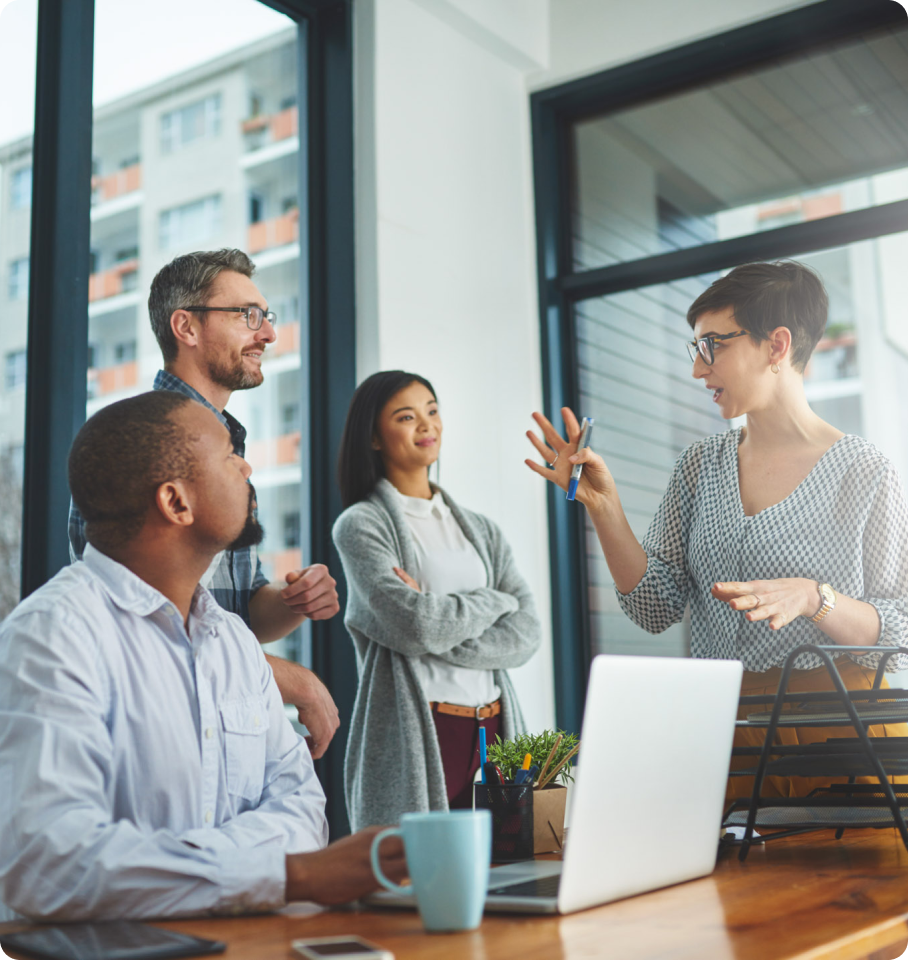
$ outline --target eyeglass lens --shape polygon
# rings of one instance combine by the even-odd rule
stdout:
[[[687,347],[691,362],[695,362],[698,354],[708,366],[712,365],[714,361],[711,338],[700,338],[693,342],[687,342]]]

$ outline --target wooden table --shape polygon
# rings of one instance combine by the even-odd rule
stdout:
[[[804,835],[753,848],[745,864],[739,863],[734,852],[724,852],[712,876],[564,917],[486,915],[479,930],[461,934],[425,935],[415,912],[382,910],[327,910],[297,903],[272,916],[176,921],[160,925],[228,943],[228,960],[289,960],[293,955],[288,944],[296,938],[356,933],[392,951],[399,960],[571,960],[594,957],[635,960],[895,960],[908,947],[908,855],[894,830],[847,832],[839,842],[828,832]]]

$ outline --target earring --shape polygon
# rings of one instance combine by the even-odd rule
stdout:
[[[773,363],[770,368],[771,370],[774,374],[778,374],[780,371],[779,365],[777,363]]]

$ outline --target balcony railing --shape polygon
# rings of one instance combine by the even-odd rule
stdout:
[[[241,127],[246,139],[246,146],[248,151],[259,149],[269,144],[286,140],[296,135],[298,131],[298,108],[294,106],[274,114],[262,114],[247,119],[242,122]]]
[[[248,229],[246,249],[250,253],[256,253],[264,250],[282,246],[295,242],[299,236],[299,210],[294,208],[281,216],[251,224]]]
[[[135,386],[138,381],[138,365],[136,361],[132,361],[104,368],[88,368],[88,393],[90,398],[118,392]]]
[[[279,324],[275,331],[277,338],[275,342],[266,348],[265,359],[271,358],[299,351],[300,341],[300,330],[298,321],[293,323]]]
[[[302,569],[302,555],[300,549],[286,549],[281,551],[264,553],[260,554],[261,561],[270,571],[273,579],[283,581],[288,571]]]
[[[95,302],[115,296],[135,288],[137,284],[139,262],[137,258],[131,258],[120,262],[110,269],[90,275],[89,280],[89,302]]]
[[[281,436],[250,442],[246,448],[246,460],[257,470],[297,463],[299,459],[299,450],[301,434],[298,430]]]
[[[141,186],[141,164],[136,163],[106,176],[93,176],[91,180],[92,192],[92,203],[95,204],[109,201],[121,196],[137,191]]]

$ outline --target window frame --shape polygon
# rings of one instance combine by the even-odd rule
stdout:
[[[574,335],[574,305],[584,300],[728,268],[743,262],[802,254],[908,230],[908,201],[901,201],[765,231],[575,273],[572,264],[571,207],[572,127],[575,122],[688,90],[796,54],[816,50],[869,31],[905,23],[905,9],[887,0],[867,0],[859,5],[847,0],[825,0],[530,95],[535,203],[537,223],[537,267],[545,413],[553,423],[560,423],[560,407],[576,406],[578,394],[578,359]],[[556,723],[565,730],[581,728],[591,648],[583,516],[548,484],[548,504],[556,708]]]
[[[72,441],[85,419],[87,388],[91,176],[92,80],[94,45],[94,0],[43,0],[39,3],[30,255],[22,543],[22,597],[30,594],[69,563],[66,533],[69,501],[65,464]],[[306,225],[300,238],[301,420],[309,425],[309,464],[300,488],[301,540],[309,557],[328,564],[337,581],[343,609],[346,594],[340,561],[331,541],[331,525],[342,509],[333,474],[345,413],[355,387],[355,322],[353,120],[353,34],[351,0],[257,0],[293,19],[298,27],[300,220]],[[340,616],[311,625],[314,669],[330,689],[343,718],[350,718],[358,680],[354,652]],[[328,798],[326,811],[333,837],[349,832],[343,793],[343,765],[347,724],[335,736],[330,752],[315,764]]]

